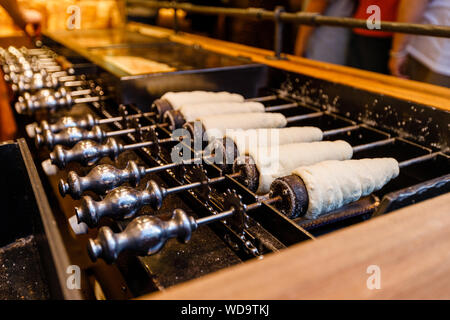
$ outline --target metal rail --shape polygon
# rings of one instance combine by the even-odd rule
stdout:
[[[208,15],[223,15],[251,19],[266,20],[295,23],[316,26],[322,25],[352,28],[358,28],[369,29],[368,25],[366,20],[362,19],[322,16],[321,14],[301,12],[292,13],[284,12],[280,7],[273,11],[260,8],[230,8],[207,6],[194,5],[189,3],[179,3],[167,1],[128,0],[129,5],[138,5],[153,8],[165,8],[180,9],[187,12]],[[441,25],[431,25],[395,22],[381,21],[379,31],[395,32],[419,35],[450,38],[450,27]]]

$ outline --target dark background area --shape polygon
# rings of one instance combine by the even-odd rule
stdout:
[[[196,14],[187,14],[184,20],[179,22],[180,30],[183,31],[202,35],[214,38],[266,49],[273,50],[274,34],[274,23],[267,21],[259,21],[255,19],[244,19],[231,17],[217,16],[211,16]],[[303,0],[285,0],[281,1],[265,0],[191,0],[187,2],[198,5],[243,8],[263,8],[269,10],[273,10],[278,6],[283,6],[287,12],[296,12],[301,10],[302,6]],[[134,21],[144,23],[161,25],[167,27],[173,27],[172,21],[168,21],[158,16],[157,10],[142,10],[136,11],[129,11],[128,17],[130,21]],[[289,53],[293,53],[294,49],[297,26],[290,24],[286,24],[284,34],[283,52]]]

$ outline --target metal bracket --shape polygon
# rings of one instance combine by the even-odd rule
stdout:
[[[282,20],[281,19],[281,14],[286,11],[284,7],[282,6],[277,6],[274,11],[274,23],[275,27],[274,34],[274,56],[270,56],[266,57],[267,59],[278,60],[287,60],[287,58],[281,56],[283,43],[283,36],[284,24]]]

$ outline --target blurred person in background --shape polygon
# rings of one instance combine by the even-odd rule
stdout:
[[[347,58],[347,52],[351,34],[351,30],[347,28],[343,28],[328,26],[313,27],[307,26],[299,26],[295,48],[295,54],[298,56],[303,56],[310,59],[341,65],[345,65]],[[355,0],[309,0],[305,7],[305,12],[318,13],[326,16],[341,17],[352,17],[355,7]]]
[[[389,74],[389,70],[388,66],[392,42],[393,33],[376,30],[360,29],[354,29],[351,37],[347,60],[347,65],[353,67],[361,69],[385,74]],[[370,6],[375,5],[379,7],[380,21],[396,21],[399,0],[358,0],[357,7],[353,18],[367,20],[375,13],[371,10],[368,10]]]
[[[450,88],[450,39],[426,36],[420,36],[401,34],[395,34],[394,36],[389,67],[392,74],[399,77],[435,84]],[[399,22],[417,23],[450,26],[450,0],[401,0],[399,7],[398,18]]]
[[[24,31],[27,35],[32,37],[38,35],[40,32],[42,20],[42,15],[38,11],[21,8],[17,1],[18,0],[0,0],[0,4],[8,13],[18,27]]]
[[[219,29],[223,28],[223,26],[219,26],[219,23],[223,21],[223,17],[216,15],[207,15],[201,14],[189,13],[188,16],[191,20],[192,29],[201,34],[207,36],[212,37],[216,37],[219,32]],[[195,5],[219,7],[224,7],[227,1],[219,0],[190,0],[189,2]]]

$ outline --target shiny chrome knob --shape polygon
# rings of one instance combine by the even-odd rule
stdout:
[[[84,192],[88,191],[92,191],[98,194],[103,194],[110,190],[115,188],[125,183],[130,183],[134,186],[138,185],[141,179],[145,174],[145,167],[140,167],[133,161],[129,161],[125,169],[119,169],[111,165],[99,165],[95,167],[85,176],[81,177],[73,171],[69,172],[67,180],[65,182],[62,178],[59,183],[59,191],[63,197],[68,194],[75,199],[79,199]]]
[[[157,183],[153,181],[149,181],[144,190],[140,190],[125,186],[117,188],[108,193],[104,199],[100,201],[95,201],[89,196],[82,197],[80,205],[75,208],[75,213],[79,222],[84,222],[90,227],[96,227],[101,217],[109,217],[115,219],[125,219],[134,217],[143,206],[148,205],[152,206],[155,209],[159,209],[166,194],[166,189],[159,187]]]
[[[53,149],[55,145],[61,145],[69,147],[73,146],[80,141],[85,140],[90,140],[98,142],[103,142],[106,138],[105,132],[98,126],[94,126],[94,128],[90,131],[83,129],[75,127],[67,128],[58,133],[54,133],[50,130],[46,130],[41,134],[36,134],[35,139],[35,143],[37,148],[41,147],[45,145],[50,149]]]
[[[138,217],[129,223],[123,232],[115,233],[108,227],[101,227],[96,239],[90,239],[88,245],[88,252],[91,259],[95,261],[99,258],[103,258],[106,262],[111,263],[115,261],[120,253],[125,250],[129,250],[139,255],[151,255],[160,251],[167,241],[172,238],[177,238],[180,242],[185,243],[189,241],[193,231],[197,230],[197,224],[194,218],[187,215],[182,209],[175,209],[168,220],[164,220],[158,217],[145,215]]]
[[[22,101],[18,101],[15,106],[18,113],[23,114],[30,114],[28,115],[34,114],[37,110],[46,109],[52,111],[64,107],[68,107],[72,105],[73,101],[70,95],[58,98],[52,95],[41,97],[38,99],[34,99]]]
[[[50,154],[51,163],[62,169],[70,162],[77,162],[84,166],[91,166],[104,157],[109,157],[112,159],[116,159],[119,154],[123,151],[123,145],[119,143],[114,139],[110,138],[106,142],[105,144],[100,144],[94,141],[88,140],[79,141],[72,149],[65,149],[58,144]]]
[[[41,122],[39,126],[36,127],[36,134],[42,133],[46,130],[50,130],[51,132],[56,133],[61,131],[65,129],[75,127],[83,129],[92,129],[96,124],[96,119],[90,114],[86,115],[86,116],[79,118],[69,116],[63,117],[59,119],[54,123],[50,123],[45,120]]]
[[[56,88],[59,84],[58,78],[51,76],[43,76],[38,73],[34,74],[32,78],[28,78],[20,77],[16,79],[11,87],[13,91],[17,93],[20,92],[32,90],[37,90],[47,88]]]

